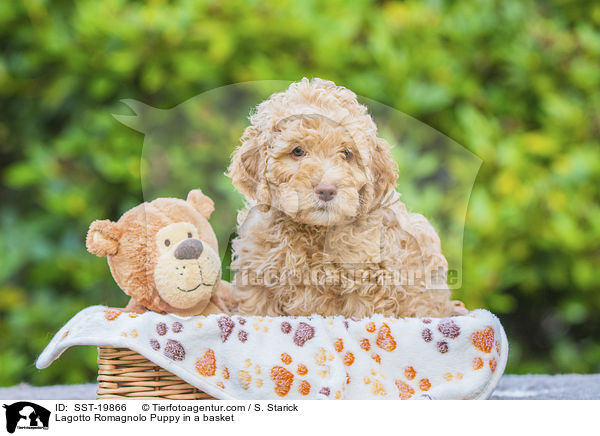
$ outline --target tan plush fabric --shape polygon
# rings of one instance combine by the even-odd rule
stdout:
[[[106,256],[114,279],[124,292],[132,298],[127,310],[138,312],[149,310],[161,313],[174,313],[184,316],[204,313],[212,298],[213,304],[208,312],[215,312],[214,303],[220,304],[222,296],[228,294],[229,284],[220,280],[221,270],[216,237],[208,220],[214,208],[213,202],[199,190],[194,190],[189,193],[187,200],[172,198],[162,198],[141,204],[125,213],[116,223],[106,219],[91,223],[86,240],[88,251],[99,256]]]

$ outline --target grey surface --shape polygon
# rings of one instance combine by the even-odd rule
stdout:
[[[504,375],[491,398],[498,400],[525,400],[548,399],[600,399],[600,374],[586,375],[569,374],[552,376],[546,375]],[[82,400],[95,399],[97,384],[92,384],[34,387],[24,384],[6,388],[0,388],[0,399],[9,400],[28,399],[32,400],[53,399],[69,399]]]
[[[22,383],[22,384],[6,388],[0,388],[0,399],[23,400],[23,399],[32,400],[64,400],[68,399],[75,400],[82,400],[95,399],[96,395],[97,383],[73,385],[60,385],[37,387]]]
[[[588,399],[600,399],[600,374],[587,375],[571,374],[564,375],[504,375],[500,381],[498,386],[492,395],[491,399],[508,400],[565,399],[583,400]]]

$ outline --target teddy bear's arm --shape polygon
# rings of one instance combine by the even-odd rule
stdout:
[[[129,302],[125,308],[124,309],[125,312],[143,313],[147,311],[147,309],[139,304],[138,304],[132,297]]]
[[[211,303],[221,310],[219,312],[230,312],[233,307],[233,298],[231,284],[226,281],[222,280],[217,284],[211,298]]]
[[[451,303],[453,308],[451,314],[451,316],[462,316],[467,315],[469,311],[466,308],[463,302],[459,300],[452,300]]]

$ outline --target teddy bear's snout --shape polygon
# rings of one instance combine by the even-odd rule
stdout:
[[[186,239],[180,243],[174,251],[174,255],[176,259],[181,260],[198,259],[203,251],[204,247],[201,241],[197,239],[193,239],[189,238],[191,239]]]

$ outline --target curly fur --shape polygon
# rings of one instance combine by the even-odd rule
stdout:
[[[232,269],[236,270],[234,298],[239,313],[265,315],[305,315],[312,314],[363,317],[378,313],[388,316],[445,316],[451,314],[450,292],[445,282],[447,263],[441,252],[439,237],[428,221],[421,215],[408,212],[395,190],[397,174],[388,143],[377,136],[377,129],[365,106],[359,104],[354,93],[329,81],[304,79],[258,105],[242,138],[242,143],[234,152],[228,173],[234,185],[249,201],[238,217],[238,236],[233,242]],[[337,193],[333,201],[322,202],[313,190],[320,182],[336,186]],[[400,281],[388,279],[401,273],[409,279]],[[293,150],[299,147],[306,155],[297,157]]]

